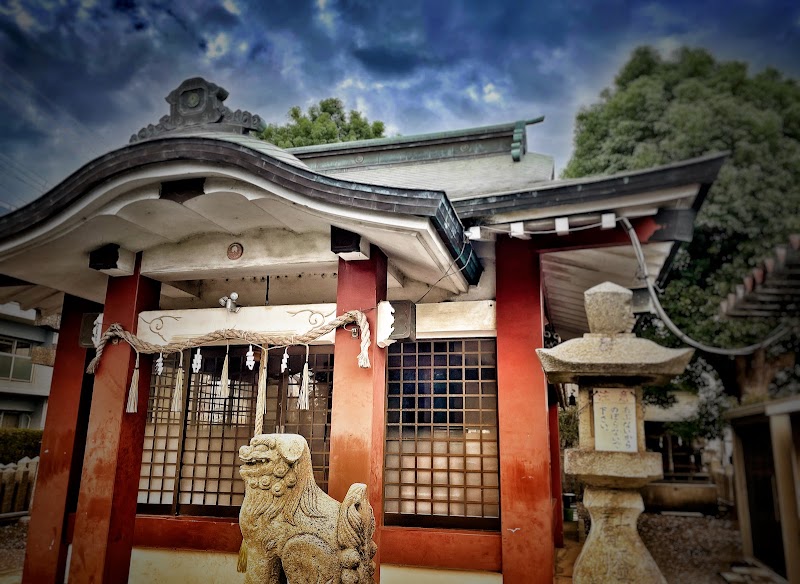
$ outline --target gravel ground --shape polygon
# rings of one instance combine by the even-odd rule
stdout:
[[[720,572],[729,570],[732,563],[741,560],[742,556],[740,535],[736,523],[728,519],[720,519],[708,516],[692,517],[651,514],[641,514],[638,524],[639,533],[669,584],[721,584],[725,581],[719,576]]]
[[[641,537],[669,584],[725,584],[725,580],[718,574],[730,571],[732,566],[742,562],[741,541],[737,523],[728,517],[720,518],[709,516],[687,516],[651,513],[643,513],[638,520],[638,529]],[[580,550],[560,550],[557,573],[563,576],[555,582],[571,582],[572,566]],[[586,523],[587,533],[589,524],[588,513],[579,502],[578,507],[579,513]],[[575,545],[570,541],[577,537],[577,533],[569,533],[567,549]]]
[[[28,521],[19,521],[9,524],[0,524],[0,574],[11,571],[21,569],[23,564],[28,525]]]

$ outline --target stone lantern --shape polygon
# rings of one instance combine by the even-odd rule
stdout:
[[[651,383],[665,383],[685,370],[693,354],[692,349],[667,349],[651,341],[638,338],[631,332],[635,321],[631,305],[632,291],[607,281],[588,290],[584,294],[586,311],[591,332],[550,349],[538,349],[537,353],[550,383],[573,383],[579,385],[579,448],[565,451],[565,473],[575,476],[586,484],[584,503],[592,519],[591,531],[574,568],[573,579],[576,584],[598,583],[666,583],[657,566],[639,536],[635,522],[644,508],[639,488],[663,477],[661,454],[645,451],[644,416],[641,385]]]

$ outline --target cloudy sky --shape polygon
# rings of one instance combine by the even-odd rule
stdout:
[[[341,97],[346,104],[386,123],[389,135],[430,132],[512,121],[546,115],[546,122],[529,128],[530,149],[554,155],[559,170],[570,156],[574,115],[581,106],[594,102],[636,45],[651,44],[666,53],[683,44],[706,47],[719,58],[747,61],[754,72],[770,64],[800,79],[800,3],[790,0],[624,2],[620,0],[478,0],[263,0],[195,0],[188,2],[125,0],[0,0],[0,73],[3,111],[0,117],[0,213],[34,199],[94,157],[126,144],[131,134],[169,112],[164,97],[185,78],[201,75],[230,91],[226,106],[256,113],[269,122],[283,122],[291,105],[307,106],[327,96]]]

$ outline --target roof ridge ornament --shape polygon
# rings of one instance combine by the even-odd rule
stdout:
[[[244,134],[254,131],[259,132],[266,126],[260,117],[247,111],[237,110],[233,112],[223,104],[229,94],[227,90],[200,77],[193,77],[185,80],[165,98],[170,105],[170,114],[163,116],[156,125],[150,124],[140,129],[138,133],[132,135],[129,142],[132,143],[160,136],[165,133],[179,131],[186,129],[197,129]]]
[[[511,152],[512,158],[515,162],[519,162],[527,151],[526,127],[544,121],[544,115],[537,118],[517,121],[514,128],[512,137]]]

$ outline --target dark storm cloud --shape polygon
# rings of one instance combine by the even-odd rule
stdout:
[[[187,77],[202,75],[230,90],[229,107],[247,109],[280,124],[291,105],[307,106],[323,97],[341,96],[349,107],[365,109],[370,119],[383,119],[393,131],[407,134],[475,126],[545,115],[548,120],[530,130],[533,148],[556,155],[558,165],[563,167],[570,152],[574,114],[607,87],[633,47],[650,43],[663,51],[685,44],[705,46],[720,58],[749,61],[755,70],[773,64],[798,77],[800,11],[789,3],[775,0],[752,3],[594,1],[536,2],[457,0],[382,2],[370,0],[277,0],[263,3],[240,0],[200,0],[190,3],[131,0],[45,2],[41,0],[11,0],[0,6],[0,61],[8,113],[0,123],[0,148],[17,165],[0,183],[0,201],[39,195],[20,176],[33,171],[52,184],[95,156],[125,143],[130,135],[168,112],[164,96]]]
[[[105,123],[119,118],[123,113],[113,98],[113,92],[122,88],[149,63],[163,58],[165,48],[190,45],[197,36],[184,30],[178,18],[166,11],[156,11],[143,16],[134,3],[125,2],[114,11],[93,10],[91,17],[79,21],[74,11],[69,14],[59,14],[52,24],[27,33],[6,22],[1,23],[3,61],[24,80],[24,84],[33,88],[30,95],[52,114],[63,113],[87,124]],[[158,33],[150,34],[146,28],[158,28]],[[159,47],[154,46],[153,38],[159,39]],[[145,23],[144,29],[137,29],[137,24]]]
[[[353,50],[353,55],[366,69],[380,76],[396,76],[407,75],[421,67],[430,65],[434,62],[429,55],[416,53],[403,48],[394,47],[371,46]]]

